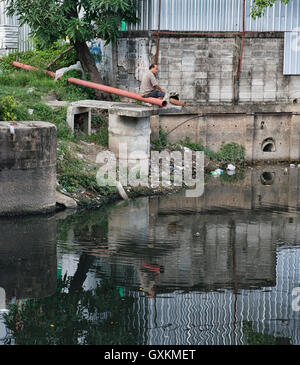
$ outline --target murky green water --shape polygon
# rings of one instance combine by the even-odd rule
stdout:
[[[2,344],[110,344],[155,345],[300,344],[300,288],[300,266],[300,170],[269,167],[245,171],[245,175],[211,179],[205,187],[204,196],[197,198],[186,198],[184,193],[165,197],[143,198],[128,202],[121,202],[98,210],[81,212],[71,215],[66,211],[52,216],[0,219],[0,340]]]

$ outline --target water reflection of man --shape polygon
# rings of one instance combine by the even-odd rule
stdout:
[[[164,271],[163,267],[156,264],[149,263],[147,262],[143,262],[140,268],[139,273],[140,284],[143,291],[144,291],[148,294],[147,297],[150,298],[155,298],[156,296],[155,286],[157,281],[160,274],[164,272]]]

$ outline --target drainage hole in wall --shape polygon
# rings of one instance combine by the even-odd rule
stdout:
[[[272,185],[274,182],[275,177],[275,173],[269,172],[263,172],[260,177],[261,183],[264,185]]]
[[[261,148],[263,152],[274,152],[276,151],[276,147],[275,140],[272,138],[267,138],[264,140],[263,141],[261,145]]]

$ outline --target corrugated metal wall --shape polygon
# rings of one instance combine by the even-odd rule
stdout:
[[[242,31],[243,21],[243,0],[162,0],[161,5],[161,22],[160,26],[161,30],[174,31],[210,31],[215,32],[219,31],[238,32]],[[273,7],[268,8],[264,16],[255,20],[250,16],[250,10],[254,0],[246,0],[246,9],[245,13],[246,17],[245,26],[245,31],[284,31],[293,30],[300,27],[300,0],[290,0],[290,4],[286,5],[279,0],[275,3]],[[138,14],[141,19],[141,23],[135,26],[127,27],[128,30],[158,30],[159,6],[159,0],[140,0]]]
[[[14,51],[25,51],[32,48],[32,43],[29,37],[30,29],[28,25],[25,25],[21,27],[19,26],[19,22],[16,16],[8,17],[5,13],[5,3],[1,2],[0,5],[0,51],[3,53],[8,53]]]
[[[242,20],[242,0],[198,0],[162,0],[161,15],[161,30],[178,31],[240,31]],[[159,0],[153,0],[153,15],[157,13],[157,16],[153,16],[152,29],[158,29],[158,12]]]

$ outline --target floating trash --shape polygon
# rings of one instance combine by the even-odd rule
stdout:
[[[213,175],[212,176],[216,177],[221,175],[222,173],[223,175],[223,170],[219,169],[216,169],[216,170],[209,172]]]

